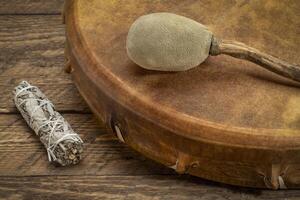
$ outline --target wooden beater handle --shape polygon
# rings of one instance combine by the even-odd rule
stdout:
[[[261,66],[268,70],[273,72],[277,74],[296,81],[300,82],[300,67],[295,65],[290,64],[277,58],[267,54],[263,53],[256,49],[250,47],[242,43],[234,41],[226,40],[219,41],[214,36],[212,43],[210,51],[210,55],[215,56],[222,54],[229,55],[236,58],[248,60]]]

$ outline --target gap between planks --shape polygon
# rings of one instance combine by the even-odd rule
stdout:
[[[10,198],[33,199],[37,198],[42,199],[46,198],[57,199],[138,199],[196,199],[209,200],[213,199],[224,200],[264,200],[268,199],[281,200],[283,199],[288,200],[300,199],[300,194],[295,190],[276,191],[260,190],[228,186],[203,180],[189,176],[177,176],[154,175],[152,176],[79,176],[81,177],[71,176],[43,177],[3,177],[0,181],[0,195],[4,198]],[[53,187],[55,184],[55,190]]]

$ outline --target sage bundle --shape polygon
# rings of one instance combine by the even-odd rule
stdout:
[[[83,147],[83,142],[77,133],[76,134],[70,126],[68,122],[64,120],[60,113],[55,110],[54,106],[40,90],[35,86],[30,85],[27,81],[23,81],[15,88],[14,93],[14,101],[17,108],[27,123],[34,131],[47,150],[49,162],[55,162],[63,166],[71,165],[76,164],[80,161],[82,157]]]

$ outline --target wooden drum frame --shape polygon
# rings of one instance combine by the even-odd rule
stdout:
[[[210,57],[206,62],[195,68],[184,72],[173,73],[146,71],[130,61],[126,53],[126,38],[130,25],[141,15],[156,12],[170,12],[188,17],[206,25],[220,38],[237,40],[293,63],[300,63],[300,2],[295,0],[286,4],[282,1],[251,1],[245,5],[242,1],[210,1],[206,0],[184,1],[162,1],[130,0],[126,1],[76,0],[66,0],[64,18],[66,25],[67,46],[66,51],[66,64],[79,91],[97,117],[108,125],[120,140],[142,154],[175,170],[179,173],[186,173],[207,179],[230,184],[251,187],[277,189],[300,188],[300,84],[278,76],[251,63],[224,56]]]

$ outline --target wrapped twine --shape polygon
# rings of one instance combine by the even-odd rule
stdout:
[[[14,101],[16,106],[27,123],[35,132],[37,136],[39,136],[40,140],[44,145],[46,149],[48,154],[48,158],[50,162],[55,162],[63,166],[71,165],[76,164],[80,161],[82,157],[81,155],[83,151],[83,142],[79,136],[73,131],[68,122],[66,122],[62,116],[56,111],[53,105],[41,91],[36,87],[31,85],[27,82],[23,81],[15,88],[14,93]]]

